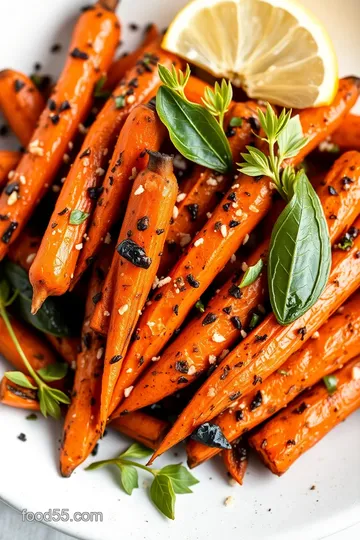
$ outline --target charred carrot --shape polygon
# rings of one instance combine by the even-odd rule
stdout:
[[[121,131],[104,181],[99,196],[88,230],[88,238],[81,251],[76,268],[72,286],[73,286],[86,269],[101,245],[110,234],[111,228],[115,222],[120,220],[125,210],[126,204],[136,173],[146,168],[148,161],[147,150],[158,151],[166,133],[166,129],[159,119],[153,104],[140,104],[131,111]]]
[[[35,411],[40,410],[39,402],[37,399],[37,392],[33,389],[22,387],[12,382],[4,376],[1,380],[0,385],[0,403],[13,407],[18,408]],[[27,378],[30,383],[34,385],[34,381],[28,375]]]
[[[0,153],[0,189],[9,179],[8,177],[9,173],[12,178],[12,172],[16,167],[21,158],[22,153],[18,152],[1,150]]]
[[[45,107],[45,103],[42,95],[32,81],[25,74],[8,69],[0,71],[0,107],[11,128],[20,141],[25,148],[29,142],[34,131],[41,113]]]
[[[335,313],[303,347],[289,358],[282,367],[271,375],[262,383],[256,385],[252,392],[238,402],[235,408],[230,408],[214,419],[214,423],[218,425],[229,442],[233,441],[264,421],[284,407],[306,388],[314,385],[323,377],[339,368],[357,355],[360,348],[360,296],[357,292],[339,311]],[[190,467],[195,467],[216,454],[220,451],[206,446],[190,439],[187,445],[188,462]]]
[[[254,309],[263,305],[268,296],[265,272],[249,286],[241,290],[237,285],[241,280],[240,274],[235,272],[212,299],[202,315],[190,322],[163,353],[154,371],[151,367],[136,384],[134,389],[116,413],[120,413],[124,410],[130,411],[145,407],[160,400],[193,382],[213,363],[241,339],[248,327]],[[360,153],[349,152],[338,159],[322,183],[318,186],[317,191],[325,213],[332,243],[336,242],[357,217],[360,211]],[[253,266],[262,258],[266,263],[269,242],[268,238],[255,251],[246,262],[244,267]],[[344,189],[344,178],[348,178],[351,174],[353,179],[349,189]],[[218,341],[213,339],[214,335],[219,337]],[[334,196],[335,191],[338,195]]]
[[[113,420],[108,426],[112,428],[152,449],[156,449],[164,437],[170,426],[168,422],[149,415],[141,411],[139,411],[119,417]]]
[[[349,251],[334,250],[333,255],[333,262],[328,284],[318,301],[301,317],[285,327],[278,324],[273,314],[269,315],[256,329],[256,333],[250,334],[227,356],[203,385],[181,414],[159,449],[153,456],[152,461],[159,455],[187,436],[199,425],[210,420],[231,406],[235,407],[240,396],[245,397],[252,389],[254,383],[263,380],[281,367],[292,354],[297,351],[344,302],[360,286],[360,234],[357,235]],[[359,232],[360,222],[359,217],[354,224],[354,231]]]
[[[40,116],[38,125],[28,145],[28,151],[24,155],[8,185],[8,194],[5,189],[0,199],[0,214],[2,218],[0,225],[0,260],[7,252],[10,244],[16,239],[31,215],[35,206],[45,193],[63,160],[69,143],[75,135],[79,125],[84,119],[91,106],[94,85],[100,73],[108,68],[112,59],[119,35],[119,26],[116,16],[99,2],[93,8],[82,13],[76,26],[71,43],[68,58],[62,73],[45,109]]]
[[[248,463],[248,454],[247,447],[241,439],[232,444],[232,449],[222,451],[222,455],[224,464],[229,474],[235,481],[241,485],[243,484],[243,480],[245,475]]]
[[[114,296],[107,342],[102,383],[100,420],[103,429],[105,429],[111,401],[113,410],[119,401],[113,397],[113,391],[121,370],[122,360],[126,354],[130,340],[157,273],[161,253],[169,226],[178,190],[171,157],[154,151],[150,156],[147,169],[140,173],[134,182],[119,237],[119,243],[111,265],[115,265]],[[125,395],[131,392],[132,388],[126,388]]]
[[[106,171],[108,160],[107,153],[112,151],[118,134],[128,115],[135,106],[151,97],[160,83],[156,66],[158,62],[169,66],[177,60],[157,47],[149,47],[137,66],[130,71],[106,103],[87,135],[80,151],[63,187],[36,258],[30,272],[30,279],[34,289],[33,311],[36,312],[48,295],[60,295],[68,290],[75,271],[76,264],[83,245],[89,217],[99,190],[101,179]],[[121,162],[121,157],[116,156],[117,167]]]
[[[51,344],[55,350],[63,360],[65,360],[74,370],[76,365],[76,359],[79,352],[80,346],[80,339],[76,337],[58,337],[50,334],[46,334],[46,337]]]
[[[345,118],[338,129],[334,132],[331,138],[331,143],[338,145],[341,150],[360,150],[360,117],[353,114],[348,114]]]
[[[316,444],[332,429],[360,407],[360,358],[358,357],[333,374],[335,385],[334,391],[329,391],[323,382],[319,383],[313,388],[298,396],[285,410],[280,412],[249,439],[251,446],[257,451],[267,467],[275,474],[281,475],[304,453]]]

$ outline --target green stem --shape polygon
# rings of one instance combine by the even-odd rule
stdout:
[[[154,477],[158,474],[159,470],[160,469],[152,469],[146,466],[134,461],[128,460],[125,457],[124,459],[120,458],[121,459],[119,460],[125,464],[134,466],[153,474]]]
[[[273,139],[269,139],[271,140],[268,140],[269,148],[269,158],[271,169],[274,175],[274,179],[277,189],[282,197],[287,201],[287,197],[282,188],[280,176],[280,172],[279,161],[277,157],[276,158],[274,149],[275,145],[275,142],[277,142]]]
[[[20,291],[16,290],[9,300],[4,304],[5,309],[7,307],[8,307],[14,302],[17,297],[19,293],[19,292]]]

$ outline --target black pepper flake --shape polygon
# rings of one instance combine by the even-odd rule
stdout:
[[[191,274],[188,274],[186,277],[187,280],[190,286],[194,288],[199,288],[200,284],[200,282],[194,278],[195,277]]]
[[[138,88],[139,85],[138,78],[134,78],[129,81],[128,86],[135,88]]]
[[[334,187],[332,186],[328,186],[328,191],[330,195],[334,196],[338,195],[338,193]]]
[[[17,438],[21,441],[24,442],[28,441],[27,440],[26,435],[24,433],[20,433]]]
[[[50,98],[49,100],[48,98],[47,105],[50,111],[52,111],[52,112],[56,110],[56,102],[52,99]]]
[[[52,222],[54,223],[51,223],[51,228],[54,229],[56,228],[58,224],[56,222]]]
[[[234,392],[229,395],[229,400],[232,401],[236,400],[237,399],[241,396],[241,392],[239,391],[235,392]]]
[[[360,257],[360,251],[357,251],[355,254],[355,258],[359,259]]]
[[[262,395],[260,389],[255,395],[251,403],[250,404],[250,411],[252,411],[261,406],[262,402]]]
[[[253,117],[250,117],[248,120],[249,123],[252,129],[252,130],[257,131],[261,130],[260,129],[260,124],[257,118]]]
[[[264,439],[263,440],[261,444],[261,448],[264,449],[267,447],[268,442],[266,438]],[[269,510],[270,512],[270,509]]]
[[[296,443],[294,439],[289,439],[286,444],[288,446],[292,446],[296,445]]]
[[[174,305],[172,309],[175,314],[177,317],[179,313],[179,307],[176,303],[175,307]]]
[[[8,135],[9,131],[9,129],[7,125],[3,124],[2,126],[1,124],[0,131],[0,136],[4,137],[4,136]]]
[[[334,214],[331,214],[329,217],[330,220],[336,220],[337,218],[338,217]]]
[[[135,266],[140,268],[147,269],[150,267],[152,261],[150,257],[147,256],[145,250],[135,242],[130,239],[125,239],[118,245],[116,249],[120,256],[127,260]]]
[[[98,453],[99,446],[99,442],[98,444],[97,442],[93,449],[91,453],[92,456],[96,457]]]
[[[60,119],[60,118],[59,114],[52,114],[54,115],[50,115],[50,119],[53,125],[57,125],[59,123]]]
[[[61,44],[57,43],[56,43],[52,45],[50,49],[50,52],[54,54],[55,53],[59,52],[60,51],[62,47]]]
[[[62,211],[57,214],[60,216],[64,215],[68,212],[68,208],[66,206]]]
[[[219,232],[221,228],[222,224],[221,221],[217,221],[214,225],[214,230],[215,232]]]
[[[242,324],[240,318],[236,316],[234,316],[230,318],[230,320],[235,329],[240,330],[242,329]]]
[[[78,59],[87,60],[89,57],[87,53],[80,50],[80,49],[76,47],[71,51],[70,56],[76,59]]]
[[[183,384],[188,382],[188,379],[182,376],[178,378],[177,383],[178,384]]]
[[[229,315],[230,314],[232,310],[232,306],[228,306],[224,308],[223,309],[222,311],[227,314]]]
[[[109,363],[112,364],[114,364],[120,361],[123,357],[122,355],[116,355],[112,357]]]
[[[10,195],[14,192],[19,192],[20,186],[19,182],[11,182],[13,183],[8,183],[4,190],[5,194],[9,196]]]
[[[217,320],[217,316],[213,313],[209,312],[204,318],[202,322],[202,326],[205,326],[210,324],[216,321]]]
[[[310,406],[303,402],[300,405],[291,412],[294,414],[301,414]]]
[[[0,214],[0,221],[8,221],[9,219],[8,215],[6,215]]]
[[[136,23],[129,23],[129,25],[128,26],[131,31],[136,31],[140,28],[139,27]]]
[[[354,183],[354,181],[350,178],[346,176],[345,175],[342,179],[342,184],[344,185],[348,185]]]
[[[225,134],[227,138],[231,138],[232,137],[236,134],[236,130],[235,128],[230,126],[226,131]]]
[[[26,84],[22,81],[18,79],[17,78],[14,82],[14,88],[16,93],[18,93],[25,85]]]
[[[96,305],[102,298],[102,292],[98,292],[100,293],[96,293],[92,298],[93,304]]]
[[[71,107],[71,106],[68,100],[64,100],[60,105],[59,108],[59,112],[63,112],[70,109]]]
[[[137,229],[140,231],[144,231],[148,229],[150,221],[148,216],[144,216],[137,221]]]
[[[83,335],[83,343],[86,349],[89,350],[91,346],[92,342],[92,336],[91,332],[88,332]]]
[[[239,226],[241,222],[239,222],[241,221],[231,220],[229,224],[230,229],[231,228],[234,228],[238,226],[238,224]]]
[[[230,371],[230,369],[229,365],[226,365],[223,369],[223,371],[220,377],[220,380],[224,380],[228,375]]]
[[[161,293],[159,293],[155,295],[154,300],[157,301],[161,300],[163,296],[163,294]]]
[[[103,185],[99,187],[92,187],[87,189],[88,194],[90,199],[93,200],[98,200],[104,189]]]
[[[226,212],[228,212],[230,208],[231,204],[232,203],[225,203],[223,206],[223,210]]]
[[[4,233],[2,237],[2,242],[6,244],[8,244],[9,243],[14,232],[17,228],[19,223],[12,221],[9,226]]]
[[[255,335],[255,342],[264,342],[267,338],[268,337],[267,334],[263,334],[265,335]]]
[[[163,234],[165,230],[163,229],[156,229],[156,234],[159,235]]]
[[[242,421],[244,417],[244,413],[242,409],[235,411],[235,418],[237,422]]]
[[[228,291],[229,295],[237,299],[239,299],[241,298],[243,294],[240,289],[237,285],[233,284],[229,289]]]
[[[189,369],[189,365],[187,361],[177,361],[175,364],[175,369],[181,373],[187,374]]]
[[[299,328],[298,332],[301,336],[301,341],[304,341],[304,338],[307,332],[307,330],[306,326]]]
[[[234,202],[236,202],[237,199],[236,192],[232,192],[228,195],[227,200]]]
[[[195,204],[190,204],[185,206],[190,215],[191,221],[194,222],[196,221],[198,216],[199,206],[198,204],[194,203]]]
[[[257,384],[261,384],[262,382],[262,377],[255,374],[253,379],[253,383],[252,383],[255,387],[256,385]]]
[[[79,157],[80,159],[84,157],[89,156],[91,154],[91,150],[89,147],[87,148],[81,153]]]

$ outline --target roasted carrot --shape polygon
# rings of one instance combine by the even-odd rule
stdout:
[[[228,473],[235,481],[241,485],[243,484],[243,480],[245,475],[248,463],[248,456],[247,447],[241,439],[233,443],[232,448],[228,450],[224,450],[222,453],[223,461]]]
[[[28,145],[28,151],[24,155],[7,186],[19,186],[9,194],[4,192],[0,199],[0,214],[3,218],[0,223],[0,260],[7,253],[9,246],[17,237],[33,212],[37,203],[46,192],[63,160],[69,143],[75,135],[79,125],[83,121],[91,106],[94,85],[100,73],[109,67],[119,38],[119,24],[114,13],[107,9],[99,2],[94,8],[84,11],[81,15],[76,26],[71,43],[69,55],[62,73],[46,107],[40,116],[38,125]]]
[[[110,231],[114,223],[120,220],[125,210],[127,201],[136,172],[145,169],[149,159],[146,150],[158,151],[166,133],[166,129],[157,116],[154,106],[150,104],[140,104],[131,111],[121,131],[103,184],[101,193],[91,220],[88,231],[88,238],[79,256],[72,285],[73,286],[86,269]]]
[[[191,75],[185,88],[185,94],[188,100],[195,103],[202,104],[202,99],[204,96],[205,89],[210,85],[206,83],[200,79],[192,75]]]
[[[103,248],[101,256],[94,266],[90,280],[88,295],[86,303],[84,323],[82,333],[82,349],[78,356],[71,402],[64,421],[63,438],[60,454],[60,470],[62,475],[66,477],[70,476],[74,469],[84,461],[93,449],[100,435],[99,413],[101,390],[101,378],[103,367],[104,342],[101,337],[92,331],[89,324],[94,308],[94,303],[101,290],[104,278],[109,267],[113,250],[113,246],[108,245]]]
[[[20,141],[25,148],[29,142],[34,131],[41,113],[45,107],[45,103],[42,95],[32,81],[25,74],[8,69],[6,69],[0,72],[0,108],[11,128]]]
[[[157,448],[171,425],[167,422],[149,415],[141,411],[138,411],[133,413],[116,418],[108,426],[154,450]]]
[[[37,234],[29,227],[24,229],[24,230],[16,241],[10,246],[8,254],[9,259],[13,262],[19,265],[28,272],[31,265],[34,260],[39,247],[41,242],[41,237]]]
[[[357,355],[360,349],[360,294],[356,293],[351,299],[322,326],[317,334],[313,335],[314,339],[310,339],[305,346],[291,356],[283,366],[272,374],[262,383],[257,385],[247,396],[239,400],[235,408],[230,408],[214,419],[214,423],[218,425],[229,442],[233,441],[264,421],[285,406],[305,389],[317,383],[321,378],[339,368]],[[193,440],[189,440],[187,444],[188,463],[190,467],[194,467],[218,453],[218,449],[205,446]],[[261,400],[257,399],[261,395]]]
[[[268,296],[265,272],[249,286],[240,291],[237,285],[241,280],[239,272],[235,272],[212,299],[201,316],[190,322],[187,326],[162,354],[155,370],[150,368],[136,384],[134,389],[116,413],[120,414],[123,410],[132,411],[156,403],[165,397],[190,384],[226,351],[232,348],[235,343],[241,339],[241,332],[247,330],[254,309],[263,305]],[[360,155],[356,152],[349,152],[340,157],[335,163],[323,182],[316,188],[325,213],[332,243],[336,242],[352,223],[360,212]],[[245,267],[256,265],[260,258],[266,262],[270,239],[266,239],[245,262]],[[349,178],[351,174],[354,182],[349,185],[351,189],[344,189],[343,178]],[[222,337],[218,342],[213,339],[214,334]],[[333,188],[338,195],[334,196]]]
[[[12,176],[11,172],[15,169],[23,153],[19,152],[0,150],[0,188],[7,183],[8,179],[8,175]]]
[[[175,423],[159,449],[153,456],[152,461],[159,455],[187,436],[199,425],[210,420],[231,406],[235,407],[240,396],[245,396],[253,389],[253,385],[263,380],[281,367],[292,354],[297,351],[346,300],[360,286],[360,235],[357,235],[349,251],[334,250],[333,255],[333,263],[328,283],[318,301],[301,317],[287,326],[280,326],[272,313],[256,328],[256,332],[249,335],[226,357],[214,372],[205,382]],[[354,222],[355,232],[360,228],[360,218]]]
[[[58,337],[50,334],[46,334],[46,337],[53,347],[58,354],[74,369],[76,365],[76,359],[79,352],[80,346],[80,339],[77,337]]]
[[[115,267],[114,282],[114,295],[109,328],[102,382],[100,422],[104,430],[109,413],[110,401],[114,410],[119,400],[113,397],[113,391],[121,370],[122,360],[125,356],[133,333],[156,276],[163,247],[170,222],[178,190],[171,157],[154,151],[150,156],[148,167],[135,178],[118,241],[119,243],[112,263]],[[132,388],[125,389],[125,395],[131,392]]]
[[[156,66],[158,62],[168,66],[177,62],[175,58],[156,47],[149,47],[137,66],[128,72],[125,80],[118,86],[101,111],[86,137],[80,151],[63,187],[37,256],[30,271],[30,279],[34,289],[33,311],[36,312],[48,295],[60,295],[67,291],[72,279],[88,225],[88,218],[94,205],[94,200],[99,192],[101,177],[105,174],[108,161],[107,153],[112,151],[118,134],[128,115],[135,106],[143,102],[153,95],[160,83]],[[83,217],[74,225],[72,217],[75,209]],[[121,159],[118,155],[115,162],[120,165]]]
[[[334,132],[331,138],[331,142],[339,146],[340,150],[360,150],[360,117],[350,113],[345,118],[338,129]]]
[[[108,71],[106,81],[104,88],[112,90],[126,74],[126,72],[133,68],[139,58],[143,55],[146,50],[146,47],[150,45],[154,41],[159,38],[159,32],[157,27],[155,24],[151,24],[145,31],[143,41],[140,46],[134,51],[128,54],[123,55],[120,58],[113,62]]]
[[[12,382],[5,376],[1,379],[0,386],[0,403],[13,407],[18,408],[35,411],[40,410],[39,402],[37,399],[37,392],[33,389],[22,387]],[[32,385],[35,382],[28,375],[27,378]]]
[[[249,442],[253,448],[257,451],[267,467],[275,474],[281,475],[304,453],[316,444],[332,429],[360,407],[360,357],[358,357],[333,374],[336,380],[336,389],[333,393],[329,392],[324,383],[320,382],[316,386],[300,395],[283,411],[279,412],[275,417],[268,422],[255,434],[250,437]]]

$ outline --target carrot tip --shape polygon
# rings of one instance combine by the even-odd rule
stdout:
[[[31,309],[31,312],[34,316],[42,306],[46,299],[47,299],[48,295],[45,289],[38,289],[34,287],[33,286],[34,291]]]

